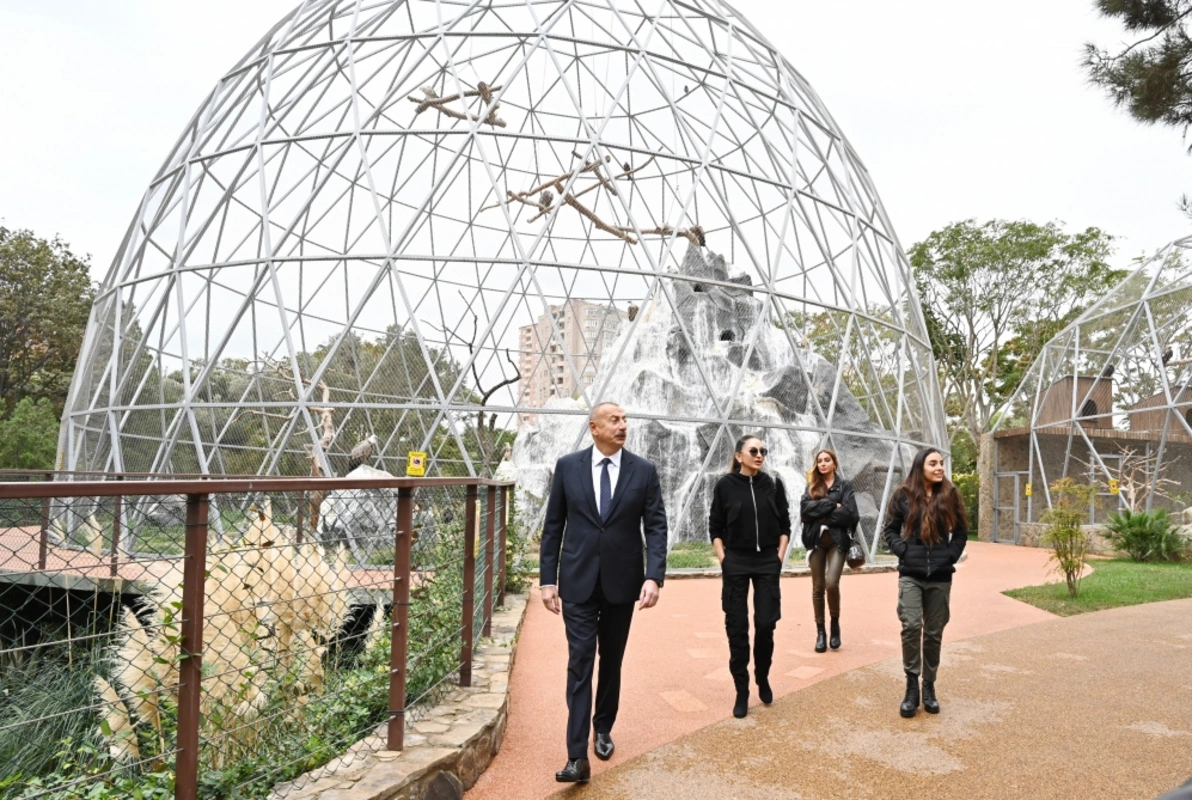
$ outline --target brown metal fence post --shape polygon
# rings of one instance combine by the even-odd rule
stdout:
[[[303,542],[303,525],[304,511],[307,500],[305,491],[302,491],[300,497],[296,514],[296,532],[295,543],[301,545]]]
[[[197,800],[198,764],[203,636],[203,625],[208,515],[208,494],[188,494],[187,501],[183,579],[180,680],[178,704],[178,720],[175,800]]]
[[[413,490],[410,486],[399,487],[395,544],[395,556],[393,594],[389,700],[389,715],[386,750],[399,751],[404,748],[404,731],[406,696],[408,639],[411,571],[411,552],[413,533]]]
[[[496,487],[491,485],[487,488],[486,499],[485,566],[484,585],[484,598],[483,611],[484,615],[483,636],[491,638],[492,632],[494,568],[495,510]]]
[[[118,495],[113,500],[113,519],[112,538],[109,573],[113,577],[117,576],[118,572],[119,552],[121,533],[122,501],[122,496]],[[122,480],[122,476],[118,476],[116,480]]]
[[[48,557],[48,534],[51,502],[51,498],[47,497],[43,499],[42,506],[39,537],[38,556],[38,568],[42,570],[46,569]],[[45,478],[46,481],[52,481],[53,477],[52,473],[46,473]]]
[[[506,584],[506,565],[508,560],[507,549],[507,515],[509,486],[502,486],[500,492],[500,540],[499,555],[500,575],[498,597],[498,606],[504,607]]]
[[[471,686],[471,676],[474,626],[475,549],[477,496],[478,492],[476,484],[470,484],[466,488],[464,545],[465,549],[463,575],[461,664],[459,682],[459,686]]]

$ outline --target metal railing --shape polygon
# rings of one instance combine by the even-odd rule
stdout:
[[[0,766],[0,797],[77,798],[105,783],[114,799],[142,780],[173,783],[175,799],[198,798],[214,782],[240,796],[283,797],[306,773],[359,752],[363,738],[396,751],[403,748],[407,723],[453,685],[470,686],[475,637],[490,635],[493,609],[504,601],[509,484],[471,478],[228,478],[137,480],[40,480],[0,482],[0,681],[25,682],[21,690],[34,699],[17,708],[5,690],[0,699],[0,765],[9,742],[24,747],[19,766]]]

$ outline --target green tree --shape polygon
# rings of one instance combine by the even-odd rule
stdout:
[[[1006,400],[1049,337],[1126,274],[1106,263],[1112,251],[1112,237],[1094,227],[1069,235],[1057,223],[993,220],[980,224],[967,219],[933,232],[909,251],[935,357],[941,371],[941,384],[954,438],[963,429],[974,443],[988,428],[995,410]]]
[[[1126,108],[1135,119],[1149,124],[1160,123],[1180,128],[1186,133],[1192,124],[1192,39],[1189,35],[1188,22],[1192,15],[1192,0],[1095,0],[1094,4],[1103,17],[1115,18],[1123,24],[1127,32],[1138,38],[1115,53],[1090,42],[1085,45],[1084,66],[1092,83],[1105,90],[1116,106]]]
[[[94,294],[87,259],[76,257],[60,239],[44,240],[27,230],[10,230],[0,226],[0,398],[4,410],[12,409],[22,397],[48,398],[59,409],[63,406],[85,329]]]
[[[44,470],[53,469],[55,465],[59,418],[52,402],[47,398],[34,399],[25,397],[18,401],[6,419],[0,420],[0,469]]]

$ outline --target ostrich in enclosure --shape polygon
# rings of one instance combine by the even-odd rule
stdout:
[[[369,462],[379,446],[379,440],[375,434],[371,434],[368,438],[355,445],[350,452],[348,467],[348,473],[354,470],[358,467]]]

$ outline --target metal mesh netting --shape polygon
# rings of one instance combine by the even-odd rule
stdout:
[[[1184,238],[1162,249],[1045,345],[995,427],[994,500],[993,532],[996,539],[1018,541],[1023,523],[1038,523],[1050,502],[1050,484],[1065,476],[1100,488],[1089,509],[1089,523],[1101,524],[1115,511],[1166,508],[1180,511],[1192,505],[1192,314],[1192,238]]]
[[[208,503],[201,615],[202,657],[197,696],[198,723],[189,740],[180,708],[185,702],[185,627],[195,598],[184,589],[188,503],[185,496],[60,497],[0,500],[0,797],[79,798],[101,784],[111,798],[173,786],[176,762],[190,740],[197,747],[200,796],[281,797],[386,745],[384,728],[390,716],[392,610],[394,601],[396,489],[317,490],[212,494]],[[406,627],[403,717],[415,721],[456,685],[467,681],[472,643],[479,641],[496,603],[500,580],[499,492],[481,489],[474,505],[474,541],[466,541],[467,486],[440,486],[415,489]],[[363,534],[344,533],[344,519],[327,519],[336,502],[341,515],[352,512],[352,530],[362,530],[366,514],[377,516]]]
[[[726,450],[743,430],[766,429],[777,470],[797,493],[816,446],[833,445],[848,476],[863,476],[870,530],[893,472],[921,445],[947,441],[933,360],[905,258],[866,171],[814,91],[754,26],[723,2],[532,0],[499,4],[307,0],[269,32],[206,98],[149,188],[96,300],[62,428],[62,463],[75,468],[215,473],[345,474],[355,445],[375,435],[374,464],[397,474],[409,451],[427,451],[430,475],[491,475],[516,435],[513,461],[529,482],[519,505],[531,524],[554,458],[582,440],[587,411],[598,398],[619,401],[640,423],[631,446],[672,471],[663,484],[674,535],[690,539]]]

